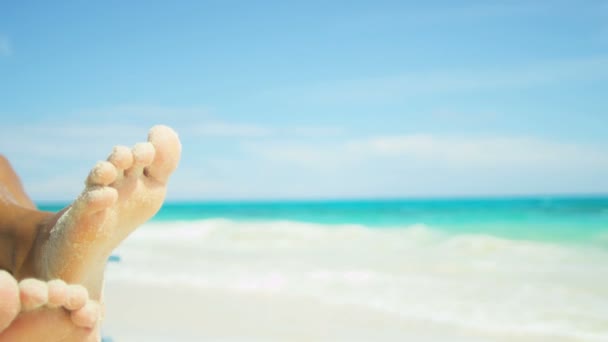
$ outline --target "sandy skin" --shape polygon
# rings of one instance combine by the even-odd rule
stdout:
[[[88,298],[101,302],[103,283],[103,275],[106,262],[113,249],[135,229],[155,214],[163,203],[169,178],[177,166],[181,153],[181,144],[176,133],[166,126],[155,126],[150,131],[147,142],[137,144],[131,149],[121,146],[115,147],[107,159],[94,166],[86,180],[85,188],[79,197],[69,206],[58,213],[40,212],[24,191],[18,177],[6,159],[0,157],[0,268],[9,271],[15,279],[37,278],[45,281],[27,280],[24,288],[21,281],[18,288],[20,313],[15,320],[9,318],[15,313],[15,284],[10,275],[3,273],[0,279],[0,297],[3,305],[0,309],[0,324],[13,321],[0,335],[0,341],[40,340],[51,341],[85,341],[98,339],[98,325],[90,326],[91,316],[97,320],[100,311],[90,304]],[[49,302],[49,293],[63,287],[52,279],[60,279],[68,283],[82,284],[86,299],[80,307],[66,307],[66,303]],[[68,293],[81,290],[65,285]],[[46,290],[47,299],[43,294]]]

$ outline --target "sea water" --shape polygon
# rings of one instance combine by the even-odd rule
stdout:
[[[275,340],[391,340],[403,340],[410,326],[430,326],[445,332],[445,340],[456,340],[455,335],[471,340],[608,341],[608,198],[539,198],[381,200],[190,203],[167,203],[153,219],[131,235],[118,250],[120,262],[109,267],[107,275],[108,286],[146,289],[181,289],[195,295],[218,294],[212,312],[221,312],[235,298],[244,305],[256,305],[254,309],[237,308],[229,315],[234,327],[216,333],[210,340],[235,338],[234,321],[264,319],[294,326],[293,334],[285,333]],[[362,313],[357,320],[344,320],[344,311],[336,310],[325,325],[313,324],[308,320],[281,321],[295,312],[307,312],[301,316],[320,317],[338,307]],[[242,340],[271,340],[274,336],[260,323],[260,330],[244,330],[238,337]],[[362,332],[358,335],[349,335],[340,331],[327,335],[314,334],[314,330],[335,328],[342,319],[340,329]],[[290,304],[282,306],[271,303],[289,300]],[[394,329],[390,335],[382,335],[386,329]],[[189,336],[197,341],[196,330]]]

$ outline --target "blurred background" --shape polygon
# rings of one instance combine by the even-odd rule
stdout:
[[[608,6],[605,1],[582,1],[568,1],[372,1],[176,1],[24,1],[0,4],[0,149],[16,166],[32,196],[39,201],[69,200],[76,196],[90,167],[118,144],[130,145],[145,138],[148,128],[160,122],[176,128],[184,142],[183,160],[169,191],[169,199],[257,199],[562,194],[595,194],[608,192],[608,100]]]

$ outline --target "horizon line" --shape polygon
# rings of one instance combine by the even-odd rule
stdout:
[[[434,195],[389,196],[376,196],[328,197],[295,197],[283,198],[279,197],[257,198],[180,198],[166,200],[162,205],[169,204],[206,203],[212,204],[215,203],[249,203],[304,202],[353,202],[376,201],[397,201],[420,200],[468,200],[485,199],[490,200],[527,199],[568,199],[572,198],[581,199],[608,199],[608,193],[598,192],[600,193],[549,193],[527,194],[476,194]],[[74,200],[48,200],[33,200],[36,204],[45,205],[69,204]]]

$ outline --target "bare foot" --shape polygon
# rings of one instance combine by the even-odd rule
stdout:
[[[83,284],[88,290],[91,298],[100,299],[103,280],[103,270],[111,251],[136,228],[155,214],[159,209],[165,197],[167,182],[171,173],[175,170],[180,159],[181,145],[177,135],[173,130],[165,126],[155,126],[149,131],[148,142],[136,144],[132,150],[125,147],[115,147],[107,161],[98,163],[91,171],[86,181],[86,187],[80,196],[68,207],[53,217],[38,234],[34,243],[28,264],[34,269],[25,272],[44,279],[52,279],[59,278],[71,283]]]
[[[88,293],[82,285],[68,285],[60,280],[54,280],[47,283],[36,279],[24,279],[18,285],[12,276],[1,270],[0,275],[0,295],[1,303],[10,304],[10,310],[2,310],[11,314],[2,316],[4,324],[0,330],[0,341],[94,341],[98,339],[98,324],[102,315],[102,307],[96,302],[88,299]],[[8,287],[11,291],[5,291]],[[9,292],[11,296],[6,296]]]

